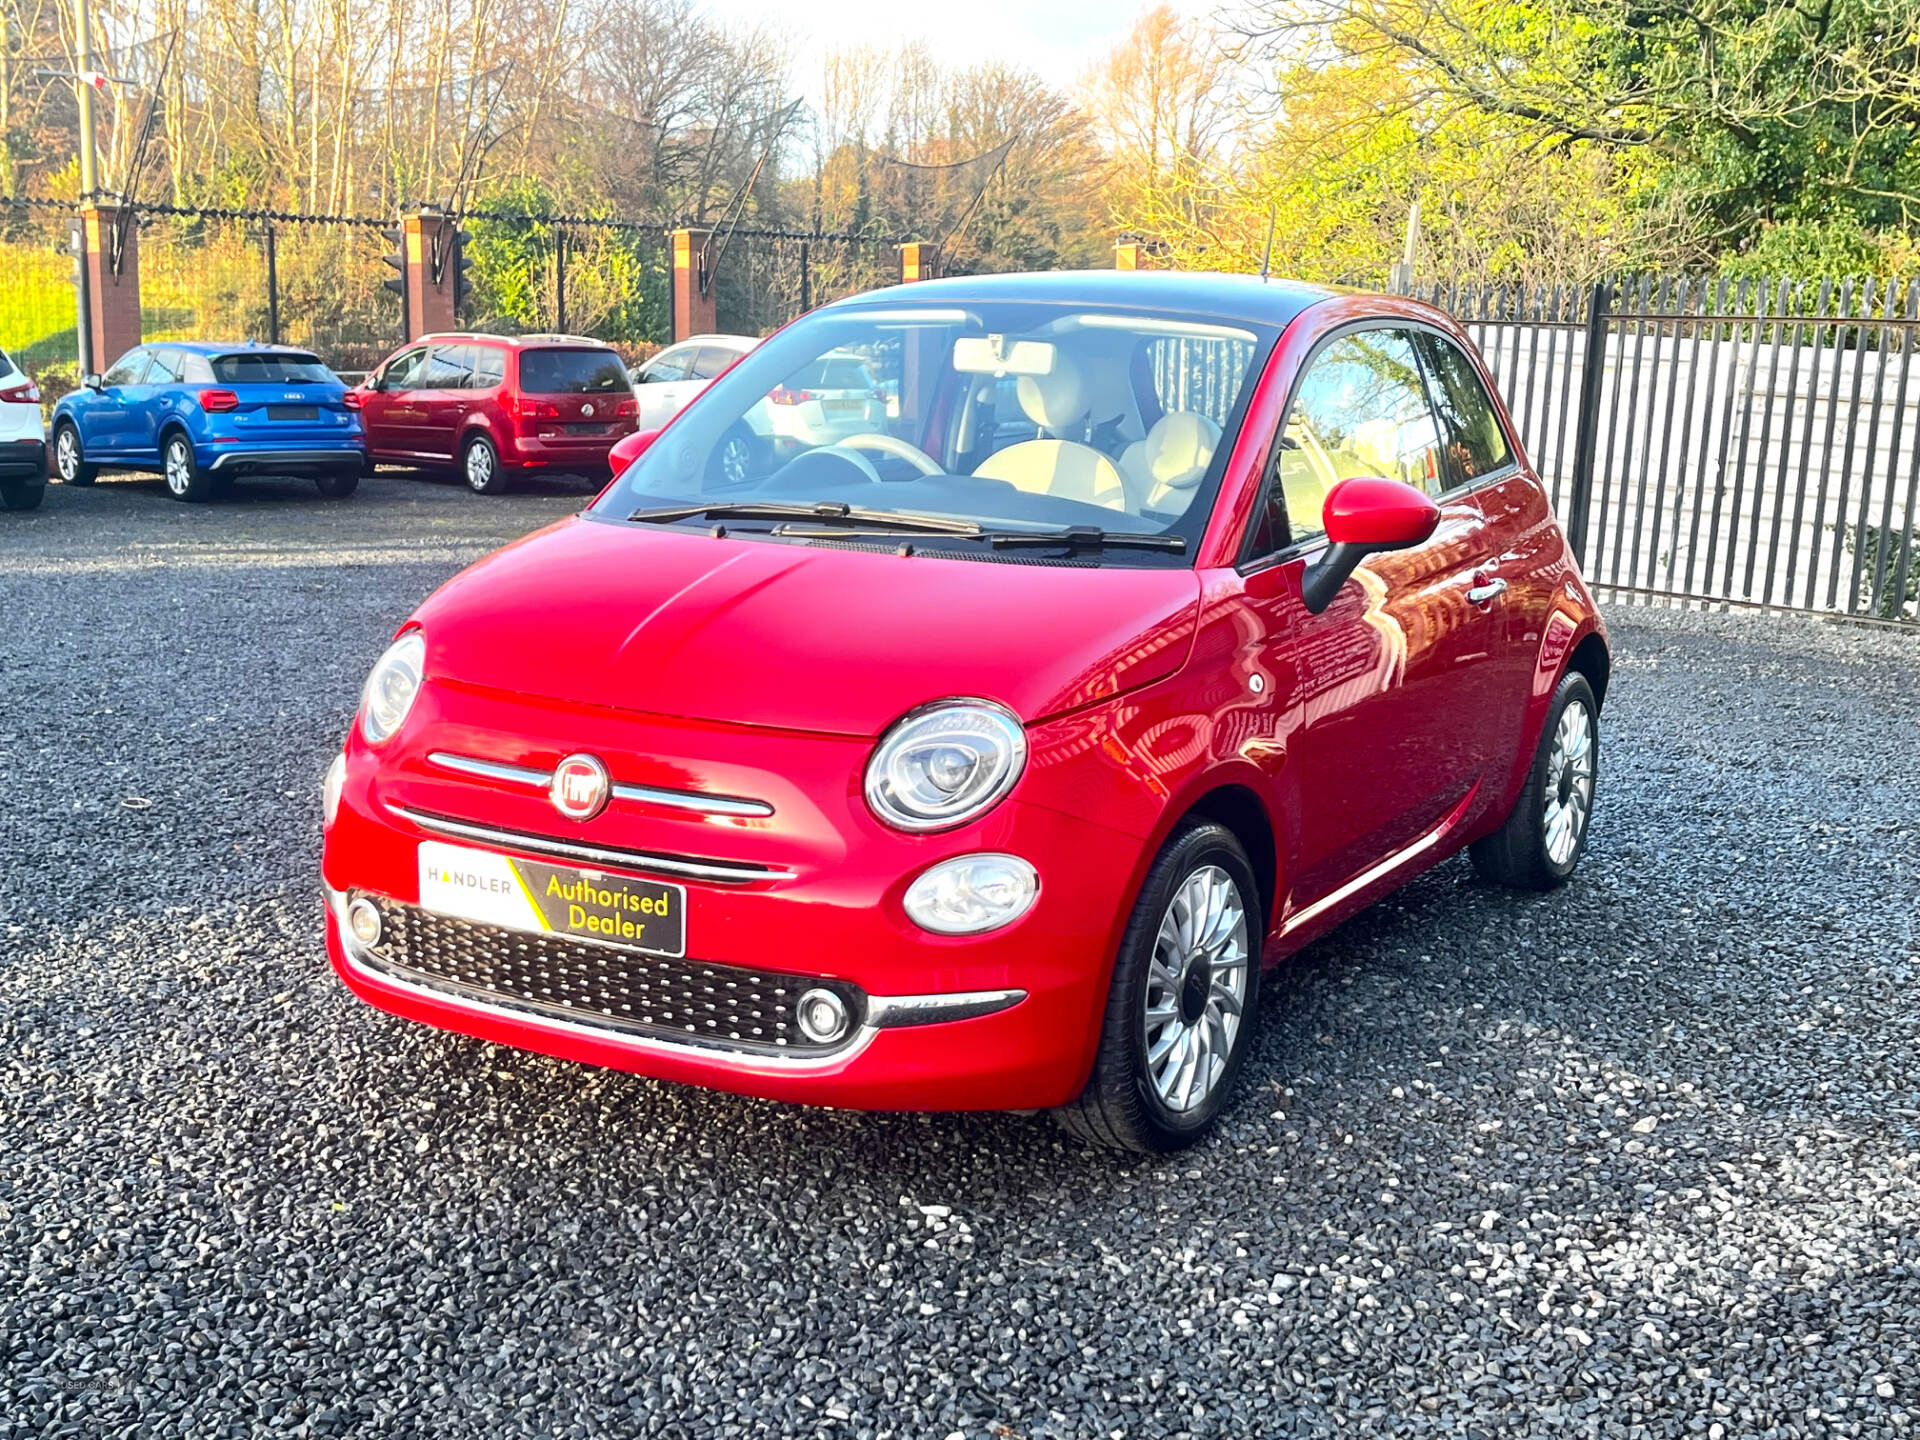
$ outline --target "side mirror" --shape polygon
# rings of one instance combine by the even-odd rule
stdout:
[[[614,444],[609,453],[610,467],[616,477],[643,454],[661,432],[657,429],[637,431],[624,437]]]
[[[99,393],[103,388],[102,375],[95,373],[89,373],[82,376],[82,387]]]
[[[1323,507],[1323,523],[1330,547],[1302,575],[1302,599],[1310,613],[1319,614],[1326,609],[1363,558],[1372,554],[1409,548],[1425,542],[1438,526],[1439,509],[1426,494],[1403,482],[1377,477],[1351,477],[1336,484],[1327,494]]]

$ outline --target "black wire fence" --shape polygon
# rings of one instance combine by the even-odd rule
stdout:
[[[1857,278],[1818,281],[1637,276],[1591,285],[1454,282],[1418,286],[1418,295],[1455,314],[1478,342],[1593,583],[1619,592],[1866,617],[1911,624],[1920,618],[1920,378],[1912,361],[1920,326],[1920,280]]]
[[[143,339],[259,339],[310,347],[341,372],[363,371],[405,338],[399,296],[389,288],[392,219],[135,205]],[[602,339],[637,357],[671,339],[671,230],[667,225],[591,215],[560,215],[474,209],[461,216],[471,291],[459,310],[462,327],[496,333],[573,333]],[[825,234],[739,226],[715,234],[708,251],[718,329],[762,335],[815,305],[897,279],[896,236]],[[77,379],[73,266],[67,231],[75,205],[14,201],[0,206],[0,346],[55,391]]]

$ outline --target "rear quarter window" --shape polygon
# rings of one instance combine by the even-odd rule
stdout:
[[[216,383],[228,385],[256,383],[334,383],[335,379],[330,370],[314,355],[266,353],[243,353],[213,357],[211,364]]]
[[[520,390],[530,394],[579,394],[630,390],[631,385],[623,364],[615,352],[604,350],[530,350],[520,352]]]

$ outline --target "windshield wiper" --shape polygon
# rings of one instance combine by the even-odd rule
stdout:
[[[1064,546],[1075,549],[1132,549],[1184,553],[1187,541],[1182,536],[1105,530],[1094,526],[1066,526],[1058,529],[1041,531],[985,531],[982,537],[996,548]]]
[[[983,532],[975,521],[947,517],[856,508],[840,502],[825,502],[809,505],[768,502],[724,502],[709,504],[635,510],[626,517],[630,522],[667,523],[690,518],[732,519],[801,520],[824,525],[870,527],[896,533],[977,536]]]

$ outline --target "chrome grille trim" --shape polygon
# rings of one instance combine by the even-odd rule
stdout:
[[[617,782],[611,788],[613,799],[719,816],[764,818],[774,814],[773,806],[764,801]],[[431,764],[450,771],[546,791],[552,783],[552,772],[502,763],[445,751],[433,751],[427,757]]]
[[[654,854],[579,843],[453,819],[388,801],[387,810],[424,830],[566,861],[737,884],[795,879],[796,872],[783,868]]]
[[[902,1028],[985,1016],[1010,1008],[1024,1000],[1029,992],[1021,989],[892,996],[868,996],[866,1001],[867,1023],[876,1028]]]

